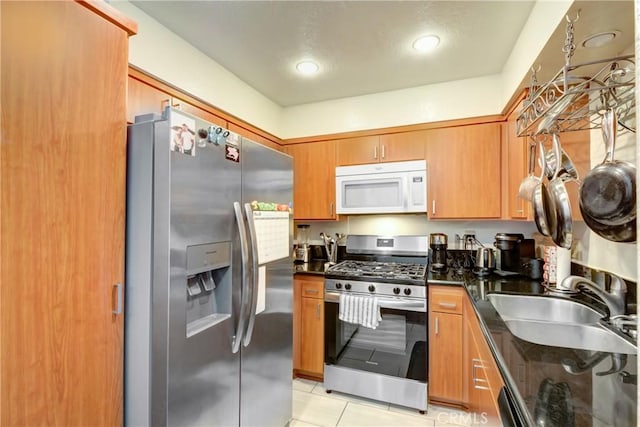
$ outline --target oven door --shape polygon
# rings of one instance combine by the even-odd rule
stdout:
[[[379,303],[382,319],[375,330],[360,325],[344,322],[339,319],[339,292],[325,292],[325,364],[386,375],[398,378],[411,379],[426,383],[428,367],[427,318],[427,299],[391,298],[381,298]]]

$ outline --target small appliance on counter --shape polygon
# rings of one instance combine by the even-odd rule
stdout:
[[[429,240],[431,252],[431,270],[435,272],[442,272],[447,270],[447,235],[442,233],[433,233],[429,235]]]
[[[494,249],[482,246],[477,249],[475,261],[475,266],[473,270],[474,274],[480,276],[484,276],[490,274],[494,271],[496,267],[496,262]]]
[[[494,245],[499,251],[499,260],[498,269],[502,271],[509,272],[518,273],[520,265],[520,243],[524,240],[524,236],[522,234],[498,233],[495,237],[495,241]]]
[[[298,224],[297,227],[297,245],[295,251],[294,258],[295,262],[307,263],[310,259],[309,232],[310,225],[306,224]]]
[[[543,260],[535,257],[535,245],[533,239],[525,239],[522,234],[502,233],[498,233],[495,237],[495,241],[494,245],[498,250],[498,257],[497,266],[498,274],[520,274],[536,280],[542,278],[543,270]]]

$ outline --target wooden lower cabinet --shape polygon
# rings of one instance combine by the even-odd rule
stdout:
[[[500,372],[480,326],[479,321],[466,292],[462,287],[429,285],[429,400],[434,403],[464,407],[470,412],[471,419],[478,424],[499,425],[497,398],[501,388],[504,384]]]
[[[430,306],[429,317],[429,397],[431,401],[436,402],[459,404],[463,402],[463,374],[462,370],[463,342],[463,332],[462,299],[463,289],[449,286],[429,286],[429,302]]]
[[[483,422],[486,418],[488,425],[500,425],[500,420],[497,400],[500,390],[504,385],[499,369],[482,331],[478,320],[468,297],[465,301],[465,310],[464,363],[464,373],[466,381],[467,405],[469,411],[473,414],[476,421]]]
[[[297,375],[322,380],[324,363],[324,276],[296,275],[294,279],[294,351],[294,360],[293,367],[295,376]]]

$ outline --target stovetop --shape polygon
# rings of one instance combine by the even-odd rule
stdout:
[[[326,278],[368,281],[373,281],[383,283],[390,283],[420,285],[424,286],[426,282],[427,270],[427,264],[391,262],[363,261],[347,260],[333,266],[328,269],[325,273]]]

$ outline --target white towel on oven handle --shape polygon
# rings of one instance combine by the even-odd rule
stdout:
[[[374,296],[364,296],[341,293],[339,301],[339,319],[349,323],[359,324],[368,328],[376,329],[382,319],[380,312],[379,299]]]

